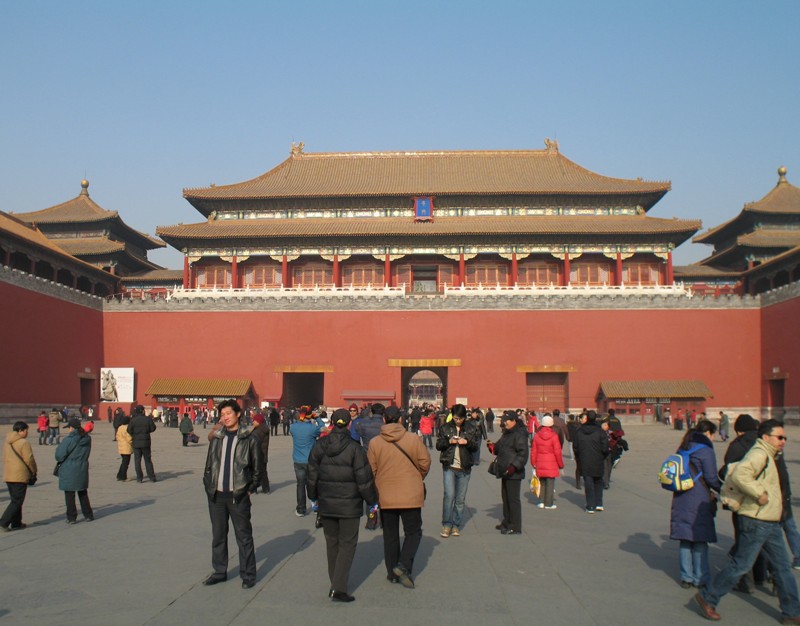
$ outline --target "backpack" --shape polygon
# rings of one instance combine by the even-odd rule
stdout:
[[[675,492],[682,492],[687,491],[693,488],[696,480],[702,476],[702,471],[693,477],[691,473],[691,469],[689,457],[695,451],[701,448],[703,444],[697,444],[686,450],[680,449],[674,454],[668,456],[662,464],[658,475],[659,481],[663,489]]]

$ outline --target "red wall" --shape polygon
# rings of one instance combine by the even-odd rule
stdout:
[[[81,400],[81,385],[78,373],[86,373],[86,368],[98,380],[103,357],[103,334],[102,312],[47,296],[0,281],[0,323],[3,353],[0,363],[0,383],[3,387],[0,402],[16,404],[41,404],[43,408],[79,404]],[[96,401],[100,383],[94,382],[94,396]]]
[[[282,375],[273,371],[276,366],[331,365],[335,371],[325,374],[325,404],[342,406],[342,389],[394,389],[400,402],[400,368],[387,366],[387,359],[461,359],[463,366],[449,368],[449,401],[464,395],[472,405],[525,406],[525,374],[516,371],[518,365],[570,365],[569,386],[571,407],[592,406],[601,380],[702,379],[715,394],[710,403],[722,406],[753,406],[761,404],[760,312],[756,310],[696,310],[515,311],[335,312],[271,312],[145,313],[110,312],[105,314],[105,366],[137,368],[137,401],[150,404],[143,392],[155,377],[250,378],[259,396],[281,395]]]
[[[800,297],[785,302],[767,307],[762,310],[762,331],[761,336],[763,356],[763,378],[771,375],[774,367],[780,369],[779,375],[786,375],[784,386],[784,406],[800,406],[800,330]],[[764,387],[764,404],[770,402],[766,381]]]

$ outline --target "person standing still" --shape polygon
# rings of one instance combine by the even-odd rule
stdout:
[[[4,473],[3,477],[9,492],[9,504],[0,518],[0,531],[19,530],[25,529],[27,525],[22,522],[22,508],[26,495],[28,486],[35,483],[37,475],[37,468],[31,445],[27,440],[29,429],[28,425],[22,421],[17,421],[6,436],[3,453],[4,461]]]
[[[145,468],[150,482],[157,482],[151,456],[151,433],[155,431],[156,427],[152,419],[145,415],[144,408],[142,405],[137,405],[134,410],[134,413],[127,427],[127,431],[132,437],[134,457],[134,467],[136,475],[136,479],[138,483],[143,483],[142,459],[144,459]]]
[[[75,499],[77,493],[83,516],[88,523],[94,520],[94,514],[88,496],[89,470],[89,464],[88,460],[91,452],[91,436],[82,428],[81,421],[77,418],[70,418],[68,422],[68,434],[62,441],[55,452],[55,460],[61,464],[58,476],[59,480],[59,489],[65,492],[66,518],[67,524],[75,524],[77,520],[77,511]]]
[[[213,572],[203,582],[207,587],[227,580],[228,558],[228,530],[230,522],[233,526],[239,554],[239,565],[242,589],[250,589],[255,585],[257,569],[251,522],[251,503],[250,494],[261,481],[261,451],[259,443],[250,430],[240,423],[242,411],[237,402],[231,399],[221,402],[218,408],[222,428],[213,431],[205,465],[203,481],[208,499],[209,512],[212,529],[212,560]]]

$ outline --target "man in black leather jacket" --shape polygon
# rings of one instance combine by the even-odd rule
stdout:
[[[250,430],[240,424],[241,408],[235,400],[225,400],[218,407],[222,428],[213,432],[207,456],[203,480],[208,499],[212,531],[212,557],[213,573],[203,581],[203,585],[213,585],[227,580],[228,549],[227,544],[228,520],[232,523],[239,551],[240,573],[243,588],[248,589],[254,586],[256,575],[256,561],[252,534],[250,493],[261,483],[262,452],[259,443]]]

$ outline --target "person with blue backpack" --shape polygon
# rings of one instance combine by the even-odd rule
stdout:
[[[718,428],[710,420],[701,420],[685,434],[676,454],[682,457],[685,469],[691,477],[694,486],[674,491],[671,509],[670,538],[679,541],[680,584],[682,588],[703,587],[709,583],[710,573],[708,554],[708,544],[717,542],[715,526],[716,496],[712,491],[719,493],[721,484],[717,474],[717,463],[711,439]]]

